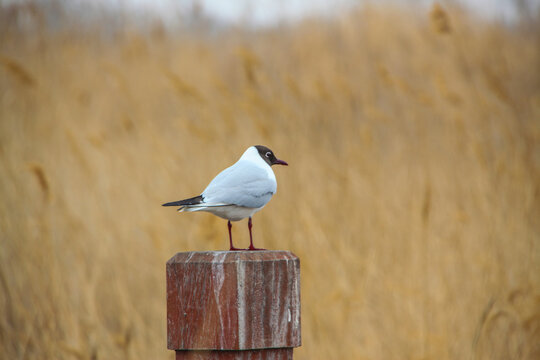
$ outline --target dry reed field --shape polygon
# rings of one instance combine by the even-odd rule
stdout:
[[[158,24],[148,32],[127,29],[108,33],[102,24],[48,29],[42,25],[23,31],[4,23],[0,35],[0,358],[5,359],[173,359],[173,352],[166,350],[165,262],[178,251],[228,249],[226,222],[209,214],[178,214],[161,203],[199,194],[214,175],[234,162],[249,145],[264,144],[290,165],[275,169],[279,190],[264,210],[253,217],[256,246],[290,250],[301,258],[303,347],[294,350],[297,359],[540,359],[540,52],[538,27],[525,29],[479,20],[462,11],[436,8],[427,13],[392,7],[365,7],[331,20],[314,19],[276,29],[167,32]],[[232,227],[237,244],[246,247],[249,241],[246,220]]]

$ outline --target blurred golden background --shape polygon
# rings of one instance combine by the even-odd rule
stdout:
[[[308,19],[286,26],[256,29],[236,27],[171,32],[157,22],[141,30],[131,25],[107,32],[107,23],[69,23],[50,28],[40,6],[30,5],[26,10],[35,25],[29,30],[11,22],[14,8],[0,7],[0,251],[0,357],[7,359],[173,359],[174,353],[166,349],[165,262],[178,251],[228,249],[227,222],[209,214],[178,214],[161,203],[198,195],[218,172],[233,163],[249,145],[266,144],[291,166],[277,168],[278,192],[264,210],[253,217],[256,246],[290,250],[302,259],[302,347],[294,351],[296,359],[540,359],[540,30],[536,21],[511,25],[479,18],[456,7],[435,6],[424,11],[397,6],[364,6],[332,19]],[[248,246],[247,222],[232,227],[237,246]]]

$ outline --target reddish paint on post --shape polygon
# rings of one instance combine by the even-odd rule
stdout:
[[[176,350],[176,360],[270,360],[268,359],[277,360],[293,360],[293,348],[280,348],[278,349],[245,350],[203,350],[199,351],[193,350]]]
[[[292,359],[292,349],[301,345],[300,318],[300,285],[299,260],[294,254],[284,251],[260,251],[254,252],[244,251],[194,252],[178,253],[167,262],[167,314],[168,348],[176,351],[176,359],[204,360],[211,359],[267,359],[286,360]]]

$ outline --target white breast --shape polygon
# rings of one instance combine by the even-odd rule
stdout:
[[[271,166],[262,159],[257,149],[253,146],[246,150],[239,160],[245,160],[251,162],[265,171],[268,176],[268,178],[276,182],[276,178]]]

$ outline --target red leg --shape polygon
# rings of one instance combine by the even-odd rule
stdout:
[[[249,250],[264,250],[266,249],[259,248],[255,248],[253,244],[252,233],[252,219],[253,218],[249,217],[248,226],[250,238],[250,245],[248,249]]]
[[[232,232],[231,234],[232,225],[230,221],[228,221],[229,241],[230,239],[230,251],[234,251],[243,250],[241,249],[236,248],[233,246],[232,237]]]

